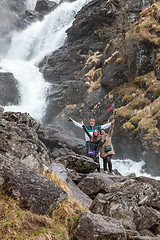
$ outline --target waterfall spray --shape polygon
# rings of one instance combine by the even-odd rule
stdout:
[[[46,92],[49,86],[49,84],[45,82],[42,75],[37,67],[38,64],[44,57],[53,52],[63,45],[66,38],[66,30],[71,26],[75,16],[78,11],[86,4],[92,0],[78,0],[73,2],[65,2],[59,5],[54,11],[47,15],[45,17],[43,21],[38,21],[34,23],[22,32],[18,32],[14,34],[11,44],[5,59],[2,59],[2,62],[0,64],[4,71],[12,72],[15,77],[18,81],[19,85],[19,89],[21,96],[22,102],[17,106],[6,106],[5,110],[28,112],[31,116],[40,120],[43,116],[45,109],[45,100]],[[27,1],[28,6],[33,7],[36,1],[30,0]]]

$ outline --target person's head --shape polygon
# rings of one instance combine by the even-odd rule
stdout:
[[[94,137],[96,137],[98,141],[100,138],[100,133],[96,128],[93,132],[93,134],[91,138],[91,143],[93,141]]]
[[[99,132],[96,128],[93,132],[93,136],[96,136],[96,138],[99,134]]]
[[[89,125],[91,126],[95,126],[95,119],[91,118],[89,121]]]
[[[106,134],[105,130],[103,129],[101,129],[100,134],[101,136],[102,134],[102,136]]]

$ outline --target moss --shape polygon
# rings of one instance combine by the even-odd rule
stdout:
[[[145,89],[146,90],[151,84],[152,86],[153,81],[156,81],[156,79],[154,71],[152,71],[147,74],[137,77],[134,79],[134,83],[135,83],[140,87]]]
[[[157,88],[154,93],[155,98],[158,98],[160,95],[160,88]]]
[[[138,25],[135,29],[136,33],[139,33],[140,31],[140,27]]]
[[[124,60],[121,58],[117,58],[116,61],[116,63],[120,63]]]
[[[139,123],[139,126],[138,127],[148,132],[152,130],[150,129],[153,129],[156,125],[156,120],[152,119],[154,118],[149,117],[145,117],[144,119],[143,117]]]
[[[132,99],[132,95],[126,95],[128,94],[124,95],[125,96],[121,99],[126,102],[130,102]]]
[[[144,94],[140,94],[140,95],[136,97],[133,101],[132,101],[126,106],[130,109],[134,109],[132,110],[137,109],[142,109],[146,106],[147,106],[151,103],[149,99],[148,98],[144,98]]]
[[[129,121],[130,123],[134,125],[139,124],[137,123],[141,120],[142,116],[141,118],[140,114],[136,114],[138,115],[132,117]]]
[[[130,82],[131,83],[125,83],[118,88],[118,93],[122,98],[126,95],[130,95],[135,94],[136,90],[137,90],[136,85]]]
[[[129,130],[130,131],[134,130],[135,128],[135,126],[130,123],[132,122],[127,122],[125,123],[124,123],[122,127],[125,129]]]
[[[135,115],[135,111],[128,109],[124,107],[122,107],[116,110],[116,116],[117,116],[121,117],[125,119],[129,119]]]

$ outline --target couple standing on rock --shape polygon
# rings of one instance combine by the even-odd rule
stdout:
[[[111,140],[115,120],[114,119],[109,123],[105,124],[101,126],[95,126],[95,119],[90,119],[89,122],[89,126],[84,125],[83,121],[80,123],[77,122],[71,118],[69,118],[69,121],[73,122],[75,126],[84,129],[85,133],[86,147],[86,156],[91,157],[94,161],[99,163],[99,149],[100,151],[100,156],[102,157],[103,161],[103,165],[104,171],[107,171],[107,164],[108,162],[108,167],[110,172],[112,172],[112,166],[111,159],[113,154],[115,154]],[[104,130],[108,128],[110,128],[108,134]],[[99,173],[100,172],[100,168],[98,168]]]

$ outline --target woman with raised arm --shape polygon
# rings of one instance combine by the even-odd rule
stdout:
[[[95,119],[91,118],[89,121],[89,125],[85,125],[86,128],[91,135],[93,135],[94,130],[97,129],[99,132],[102,129],[106,129],[110,127],[111,125],[111,123],[107,123],[100,126],[95,126]],[[90,138],[85,131],[86,150],[86,156],[88,156],[88,152],[90,144]],[[83,122],[79,123],[74,120],[71,118],[68,119],[70,120],[68,121],[73,122],[74,125],[82,129],[83,129],[84,122],[83,124]]]
[[[106,133],[104,129],[101,129],[100,133],[101,135],[101,141],[100,152],[100,156],[101,156],[103,160],[103,164],[104,172],[107,172],[107,165],[108,163],[109,172],[112,173],[112,166],[111,159],[113,155],[114,154],[115,154],[113,146],[111,140],[113,132],[114,125],[115,119],[113,119],[111,123],[111,124],[108,134]]]
[[[99,152],[101,141],[100,133],[96,128],[93,132],[93,135],[90,134],[85,125],[82,126],[84,130],[90,139],[90,146],[88,152],[88,156],[92,158],[95,162],[99,163]],[[100,167],[97,168],[98,172],[100,172]]]

